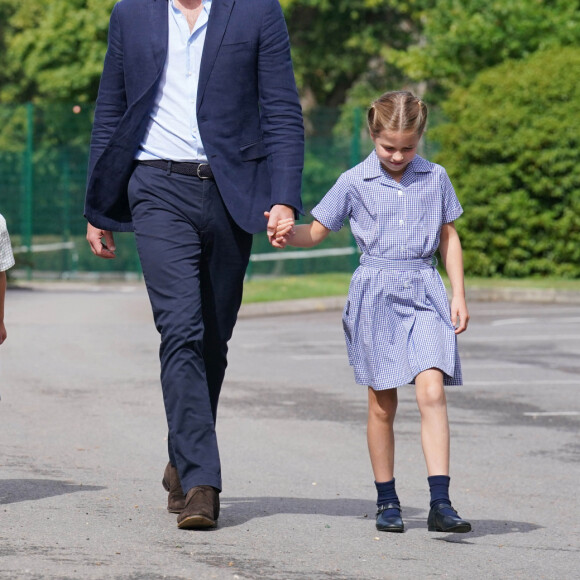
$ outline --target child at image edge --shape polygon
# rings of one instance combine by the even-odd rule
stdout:
[[[354,367],[356,383],[368,386],[368,447],[378,495],[376,525],[379,531],[404,532],[404,527],[394,476],[394,422],[397,405],[397,387],[414,382],[421,419],[421,438],[431,495],[428,530],[443,532],[469,532],[472,526],[457,514],[449,500],[449,429],[444,385],[462,385],[462,377],[456,335],[466,330],[469,317],[464,294],[463,267],[461,244],[453,222],[463,211],[445,170],[417,155],[416,151],[427,121],[427,106],[409,91],[388,92],[373,103],[368,113],[368,123],[375,150],[361,163],[343,174],[312,212],[315,219],[311,224],[295,226],[292,219],[278,225],[276,236],[282,246],[310,247],[319,244],[332,231],[338,231],[347,217],[362,254],[359,267],[353,275],[343,316],[343,323],[350,364]],[[438,247],[452,287],[451,308],[440,276],[435,267],[434,255]]]
[[[6,279],[6,270],[13,266],[15,262],[14,259],[11,244],[4,217],[0,213],[0,345],[5,341],[7,334],[4,322],[4,308],[6,288],[7,284]]]
[[[0,345],[6,340],[7,334],[4,319],[4,309],[6,289],[7,285],[6,270],[13,266],[15,262],[6,223],[4,217],[0,213]]]

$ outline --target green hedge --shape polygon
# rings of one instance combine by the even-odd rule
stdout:
[[[469,88],[455,91],[443,106],[449,121],[433,130],[432,136],[441,143],[441,153],[434,159],[446,167],[466,213],[456,222],[464,247],[466,273],[470,275],[520,277],[534,275],[555,275],[580,278],[580,73],[580,48],[560,48],[535,54],[524,61],[510,61],[481,73]]]

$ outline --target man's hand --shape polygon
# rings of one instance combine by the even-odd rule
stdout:
[[[281,244],[276,240],[276,236],[279,220],[293,219],[294,215],[294,208],[284,205],[277,204],[273,206],[270,211],[265,214],[268,219],[267,230],[268,239],[272,246],[278,248],[284,248],[285,244]]]
[[[91,248],[91,251],[97,256],[106,259],[111,259],[115,258],[115,251],[116,249],[112,232],[103,230],[95,227],[88,223],[87,228],[87,234],[86,238]]]

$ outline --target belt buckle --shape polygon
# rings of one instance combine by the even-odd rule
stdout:
[[[197,177],[201,180],[211,179],[210,178],[209,176],[202,176],[200,173],[200,168],[201,170],[202,166],[206,166],[209,167],[209,164],[205,163],[201,163],[197,165],[196,173]]]

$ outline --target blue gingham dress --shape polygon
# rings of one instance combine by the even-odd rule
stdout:
[[[352,232],[361,251],[361,264],[353,275],[343,316],[343,323],[350,365],[354,368],[356,382],[380,390],[412,383],[419,373],[430,368],[443,370],[445,385],[462,385],[461,367],[448,299],[443,282],[433,263],[433,257],[439,245],[441,225],[454,221],[463,211],[444,168],[416,155],[406,168],[400,183],[396,182],[382,167],[374,150],[366,160],[344,173],[311,213],[323,226],[337,232],[348,216]]]

